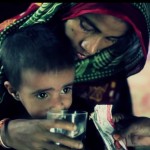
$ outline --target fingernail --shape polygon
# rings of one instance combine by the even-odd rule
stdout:
[[[78,147],[79,145],[79,149],[82,149],[83,148],[83,144],[81,143],[79,143]]]
[[[77,130],[77,126],[75,124],[73,127],[73,130]]]
[[[115,140],[117,140],[121,139],[121,136],[118,134],[114,134],[113,136]]]

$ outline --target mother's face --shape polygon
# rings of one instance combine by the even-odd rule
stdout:
[[[120,38],[125,34],[128,29],[128,24],[119,19],[115,17],[109,15],[91,14],[87,14],[76,18],[67,20],[65,23],[65,32],[71,41],[73,46],[75,49],[77,53],[77,55],[79,59],[83,59],[98,52],[103,49],[112,45],[117,42],[119,38]]]

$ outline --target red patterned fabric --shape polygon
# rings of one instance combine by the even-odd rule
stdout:
[[[147,49],[149,41],[147,30],[147,24],[145,19],[144,18],[142,13],[135,7],[129,3],[79,3],[72,8],[63,16],[63,20],[67,20],[73,18],[89,13],[104,14],[112,15],[117,17],[127,22],[132,25],[140,40],[141,44],[143,48],[143,52],[146,58],[148,49]]]
[[[42,3],[31,3],[31,4],[26,11],[19,14],[15,16],[12,16],[12,18],[9,18],[1,23],[0,26],[0,32],[5,28],[14,22],[30,14],[38,9],[41,4]]]

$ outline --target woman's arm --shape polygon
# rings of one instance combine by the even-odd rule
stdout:
[[[50,128],[61,128],[67,130],[73,130],[75,129],[75,125],[70,123],[57,120],[43,120],[45,119],[40,120],[36,120],[32,119],[28,120],[22,119],[18,119],[14,120],[10,120],[6,127],[5,125],[5,130],[2,130],[1,134],[3,139],[2,139],[4,144],[9,147],[13,148],[17,150],[30,150],[37,149],[58,150],[68,150],[72,148],[76,149],[80,149],[83,147],[82,142],[74,140],[74,139],[67,137],[64,136],[60,134],[56,134],[49,132]],[[53,143],[58,142],[62,144],[63,145],[65,145],[61,147]]]
[[[118,122],[118,128],[116,128],[116,131],[115,131],[113,136],[115,140],[120,140],[121,138],[125,138],[127,142],[127,145],[130,146],[150,146],[150,118],[144,117],[130,117],[132,118],[122,120],[119,124]]]

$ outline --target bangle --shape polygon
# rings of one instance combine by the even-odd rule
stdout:
[[[0,129],[4,126],[5,126],[6,121],[10,120],[8,119],[10,118],[6,118],[0,121]],[[9,149],[11,147],[6,146],[2,140],[2,137],[0,133],[0,143],[2,147]]]

